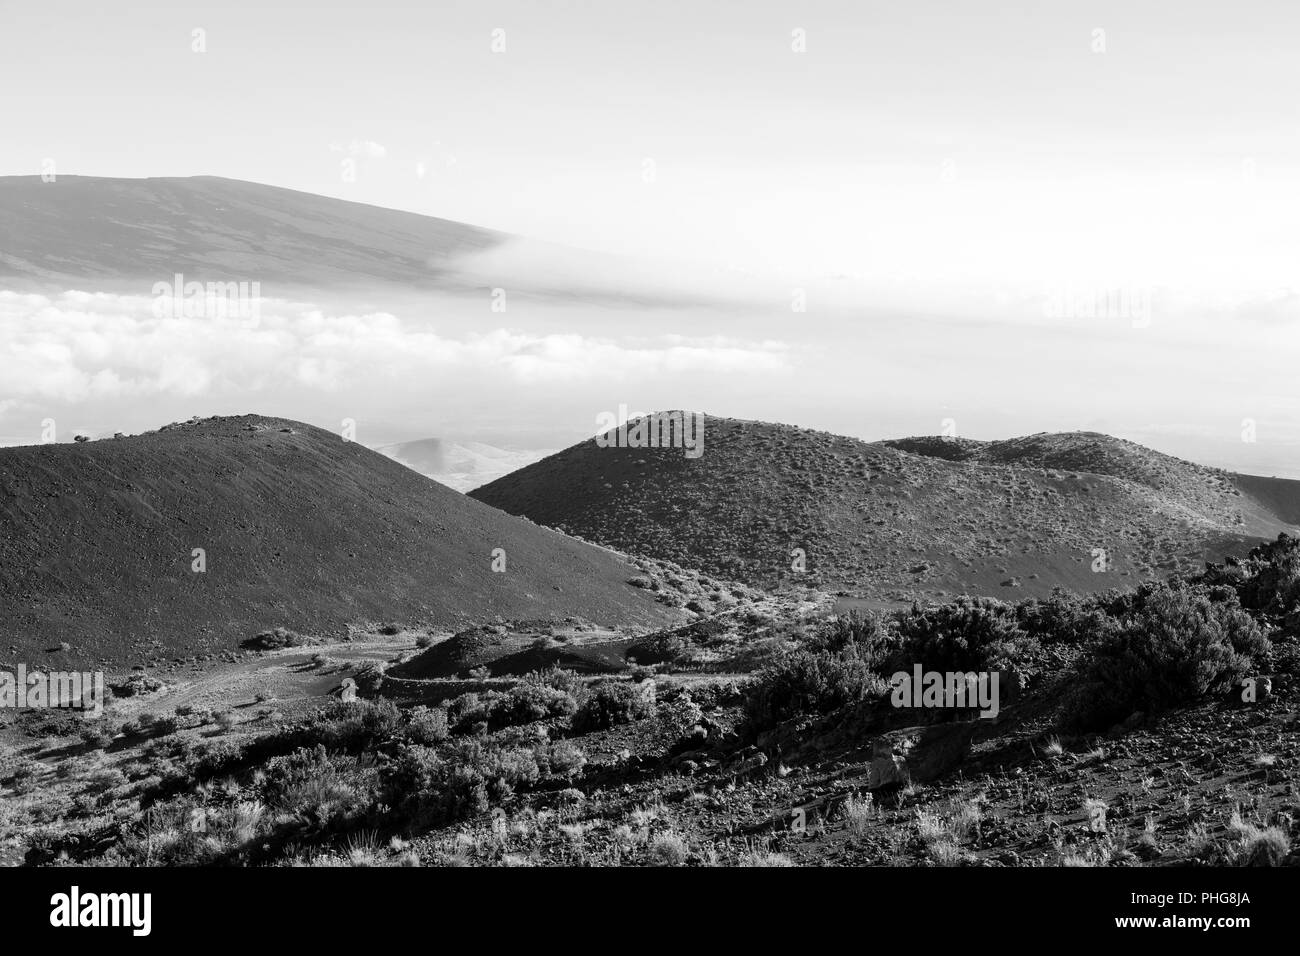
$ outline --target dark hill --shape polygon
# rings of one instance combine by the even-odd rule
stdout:
[[[1097,434],[1040,435],[1000,443],[926,437],[874,443],[782,425],[709,417],[703,457],[688,460],[680,449],[603,448],[589,440],[477,489],[471,495],[496,507],[604,544],[755,584],[803,582],[882,602],[963,592],[1001,596],[1046,594],[1057,585],[1088,591],[1126,584],[1236,552],[1291,525],[1266,502],[1243,493],[1232,476]],[[806,551],[807,573],[792,570],[794,548]],[[1107,552],[1108,571],[1093,571],[1101,550]]]
[[[312,426],[253,415],[197,421],[123,439],[0,449],[0,649],[23,660],[65,640],[74,658],[141,659],[149,649],[179,654],[227,649],[260,630],[280,626],[314,636],[342,636],[351,622],[400,621],[452,626],[472,620],[577,616],[594,622],[656,624],[673,613],[627,581],[637,573],[623,558],[487,507],[409,470],[384,456]],[[494,573],[489,565],[494,548],[506,550],[506,573]],[[194,548],[206,550],[207,572],[191,571]]]

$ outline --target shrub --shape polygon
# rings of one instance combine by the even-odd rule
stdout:
[[[702,685],[697,685],[691,689],[690,696],[702,709],[711,709],[717,707],[726,707],[742,702],[745,696],[745,691],[741,682],[733,679]]]
[[[40,777],[41,772],[39,762],[32,760],[24,760],[16,766],[6,769],[4,778],[18,793],[24,793],[33,788]]]
[[[540,776],[540,769],[533,751],[520,748],[483,748],[482,771],[487,781],[489,796],[497,801],[509,796],[517,789],[527,789],[537,782]]]
[[[205,779],[229,770],[238,766],[243,756],[243,748],[236,742],[229,740],[222,740],[207,744],[202,750],[196,752],[188,765],[189,775],[197,779]]]
[[[246,649],[261,650],[270,650],[302,646],[313,642],[310,638],[283,627],[278,627],[271,630],[264,631],[241,642],[240,646]]]
[[[450,701],[447,708],[449,724],[453,732],[462,733],[467,732],[478,724],[487,725],[494,702],[501,695],[491,692],[483,695],[473,692],[468,692],[457,697]]]
[[[850,612],[849,614],[834,616],[822,622],[804,644],[807,650],[857,658],[869,664],[873,664],[886,654],[895,640],[879,616],[872,614],[865,615],[858,612]]]
[[[331,771],[332,765],[327,749],[321,744],[311,748],[299,748],[288,754],[273,757],[266,762],[263,768],[263,792],[268,799],[276,803],[283,803],[285,795],[299,784]]]
[[[1243,560],[1230,559],[1226,564],[1209,567],[1202,577],[1205,584],[1224,584],[1237,591],[1241,605],[1248,609],[1280,614],[1295,610],[1300,603],[1300,539],[1283,534],[1274,541],[1255,547]]]
[[[1300,645],[1293,640],[1285,643],[1275,643],[1273,648],[1274,652],[1272,669],[1276,673],[1286,674],[1294,676],[1300,676]]]
[[[155,718],[152,724],[151,731],[156,736],[165,736],[177,732],[180,728],[180,720],[174,716],[164,715]]]
[[[546,755],[546,762],[550,774],[570,779],[580,773],[587,761],[584,751],[574,744],[568,741],[559,741],[549,746]]]
[[[493,802],[502,800],[516,790],[529,788],[541,777],[535,754],[522,748],[503,748],[477,741],[462,741],[455,745],[438,749],[416,746],[403,746],[394,760],[385,767],[382,775],[383,801],[405,814],[416,825],[442,826],[486,811]]]
[[[81,728],[79,736],[83,743],[93,749],[101,749],[109,745],[113,739],[113,735],[107,725],[106,721],[100,720],[88,724]]]
[[[677,833],[665,832],[655,836],[650,845],[650,857],[653,865],[674,867],[684,865],[688,859],[689,851],[687,844]]]
[[[413,744],[428,746],[444,741],[449,735],[448,712],[442,708],[429,708],[422,706],[417,706],[407,713],[408,722],[405,731],[405,738]]]
[[[552,688],[577,698],[583,689],[583,679],[575,672],[561,668],[556,664],[549,668],[529,673],[522,678],[523,684],[534,684]]]
[[[843,657],[825,652],[812,652],[800,650],[786,654],[764,669],[745,690],[744,715],[751,732],[767,729],[788,719],[805,714],[816,715],[829,713],[847,705],[883,695],[887,689],[885,682],[857,657]]]
[[[1120,622],[1118,632],[1098,645],[1081,669],[1080,679],[1067,698],[1062,716],[1066,728],[1080,731],[1107,727],[1138,711],[1158,710],[1192,703],[1208,694],[1228,691],[1249,674],[1256,658],[1268,653],[1269,643],[1256,621],[1232,600],[1213,600],[1206,591],[1162,584],[1140,588],[1135,596],[1133,613]]]
[[[162,689],[166,685],[160,680],[142,673],[133,673],[121,683],[114,685],[110,688],[113,694],[118,697],[129,697],[152,693]]]
[[[675,697],[659,706],[657,718],[660,726],[669,738],[675,741],[683,737],[703,719],[703,710],[692,698],[689,692],[683,691]]]
[[[1092,602],[1067,593],[1058,593],[1045,600],[1030,600],[1018,604],[1015,609],[1016,622],[1029,636],[1043,644],[1065,644],[1075,646],[1089,645],[1103,639],[1113,633],[1116,621]]]
[[[353,759],[330,754],[322,744],[311,748],[300,748],[286,755],[275,757],[266,762],[264,772],[264,794],[267,800],[280,809],[312,824],[323,825],[339,819],[344,820],[367,809],[370,795],[367,787],[359,785],[363,779],[355,772]]]
[[[371,662],[364,665],[354,673],[354,678],[359,696],[370,697],[377,695],[383,683],[385,677],[384,672],[386,665],[382,663]]]
[[[324,707],[302,724],[286,732],[303,747],[322,743],[327,749],[356,753],[396,735],[401,725],[401,715],[396,706],[389,700],[360,700],[349,703],[337,701]]]
[[[678,630],[654,634],[638,642],[628,649],[626,655],[627,659],[643,666],[665,665],[679,662],[692,651],[693,647],[689,637],[682,628]]]
[[[92,794],[99,794],[124,785],[128,782],[126,776],[116,768],[105,768],[92,772],[86,779],[86,790]]]
[[[635,684],[619,681],[603,681],[588,690],[574,716],[573,725],[575,730],[581,733],[603,729],[651,716],[655,710],[653,694],[654,685],[652,681]]]
[[[889,656],[885,671],[910,671],[918,662],[925,671],[952,672],[991,671],[1023,666],[1038,644],[1017,624],[1014,607],[993,599],[963,596],[949,603],[922,608],[914,604],[910,610],[896,615],[897,647]]]
[[[505,695],[494,702],[490,710],[489,726],[493,729],[524,724],[552,717],[566,717],[574,714],[578,707],[577,702],[569,693],[540,683],[522,682]]]

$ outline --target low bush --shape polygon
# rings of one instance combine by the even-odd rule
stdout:
[[[400,711],[392,702],[387,700],[372,701],[360,700],[347,703],[339,701],[327,705],[306,721],[284,732],[284,738],[300,746],[324,745],[327,749],[356,753],[396,735],[402,723]]]
[[[1300,539],[1282,533],[1276,540],[1254,547],[1245,558],[1228,560],[1224,564],[1209,566],[1201,576],[1201,583],[1208,585],[1220,584],[1233,588],[1237,593],[1241,606],[1247,609],[1283,616],[1300,610]]]
[[[447,705],[448,720],[451,730],[455,733],[468,733],[480,725],[486,730],[495,701],[502,695],[495,692],[480,694],[476,692],[467,692],[451,700]]]
[[[552,688],[563,692],[575,698],[579,696],[584,686],[582,679],[576,672],[564,669],[557,666],[553,666],[549,668],[529,673],[522,678],[522,684],[532,684]]]
[[[991,671],[1025,667],[1037,649],[1038,642],[1018,626],[1015,607],[994,599],[964,596],[946,604],[926,607],[915,605],[908,611],[897,613],[893,622],[897,637],[882,672],[910,671],[919,663],[925,671],[952,672]]]
[[[1117,623],[1117,631],[1092,650],[1081,667],[1079,680],[1068,694],[1061,719],[1067,730],[1082,731],[1108,727],[1137,711],[1145,712],[1186,705],[1210,694],[1228,692],[1253,671],[1257,659],[1269,653],[1270,644],[1257,622],[1238,605],[1234,595],[1200,589],[1163,584],[1142,586],[1134,596],[1132,613]]]
[[[98,720],[86,724],[80,729],[79,737],[86,746],[92,749],[102,749],[110,744],[114,736],[105,720]]]
[[[577,746],[571,742],[562,740],[552,744],[545,750],[545,769],[551,775],[566,778],[572,778],[581,772],[587,761],[586,754]],[[539,759],[539,765],[543,762]]]
[[[880,662],[896,643],[896,638],[884,620],[879,615],[851,612],[826,619],[805,639],[804,646],[806,650],[856,658],[870,665]]]
[[[493,703],[489,715],[489,727],[493,730],[511,726],[515,726],[549,718],[571,716],[578,708],[577,702],[571,694],[542,683],[522,682]]]
[[[366,775],[357,772],[354,759],[330,753],[320,744],[312,748],[302,748],[267,761],[264,771],[263,795],[270,804],[283,812],[293,814],[302,822],[319,827],[340,823],[364,813],[370,805],[373,796]]]
[[[743,706],[745,721],[752,733],[763,730],[797,716],[826,714],[848,705],[884,695],[888,686],[864,661],[854,656],[842,656],[824,651],[797,650],[784,655],[763,670],[746,688]]]
[[[407,712],[407,722],[404,733],[405,737],[409,742],[420,745],[429,746],[442,742],[447,739],[449,732],[448,711],[442,708],[431,708],[418,706]]]
[[[1019,603],[1015,609],[1015,617],[1018,625],[1028,636],[1044,645],[1061,644],[1073,646],[1083,646],[1102,640],[1114,632],[1115,620],[1092,601],[1066,593],[1058,593],[1045,600],[1031,600]]]
[[[260,633],[241,642],[240,646],[245,649],[260,650],[271,650],[302,646],[313,643],[312,639],[283,627],[278,627]]]
[[[515,791],[529,788],[540,778],[540,771],[534,752],[520,748],[503,748],[475,740],[463,741],[444,748],[404,746],[382,772],[382,800],[407,818],[413,827],[443,826],[484,812],[494,803],[500,802]]]
[[[655,713],[655,701],[653,695],[654,682],[643,682],[636,684],[620,681],[606,680],[592,686],[585,694],[573,718],[573,729],[580,733],[607,728],[651,716]]]

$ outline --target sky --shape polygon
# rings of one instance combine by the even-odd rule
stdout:
[[[1300,477],[1300,411],[1295,372],[1300,347],[1300,8],[1284,2],[997,2],[510,2],[134,3],[123,9],[87,2],[0,3],[0,175],[37,174],[51,161],[59,174],[141,177],[217,174],[448,218],[676,269],[720,270],[778,305],[745,313],[659,312],[516,313],[485,334],[534,336],[528,348],[587,355],[583,376],[561,362],[556,383],[521,377],[515,361],[476,411],[437,391],[365,406],[380,441],[410,439],[437,428],[493,436],[552,447],[604,408],[688,406],[877,438],[949,428],[981,439],[1069,427],[1106,431],[1213,464]],[[370,365],[332,391],[319,384],[266,394],[276,409],[327,421],[351,404]],[[202,413],[234,407],[241,394],[162,389]],[[663,336],[724,342],[718,354],[683,356]],[[33,306],[0,301],[0,329],[30,320]],[[102,430],[90,398],[65,413]],[[137,398],[130,421],[172,406]],[[0,418],[0,439],[26,434],[12,416]],[[460,347],[468,333],[447,325],[438,334]],[[527,387],[528,412],[512,413],[510,402]],[[603,375],[589,357],[620,353]],[[399,325],[422,317],[392,306]]]

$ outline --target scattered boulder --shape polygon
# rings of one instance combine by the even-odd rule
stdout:
[[[872,759],[868,785],[869,789],[909,781],[923,783],[938,779],[962,763],[969,752],[973,737],[979,725],[979,720],[907,728],[886,733],[872,741]]]
[[[893,784],[905,785],[909,779],[906,758],[894,754],[891,743],[885,738],[881,738],[873,743],[873,754],[868,774],[867,789],[874,789]]]

